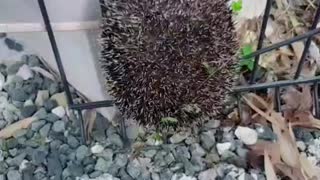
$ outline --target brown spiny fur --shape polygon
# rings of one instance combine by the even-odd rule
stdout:
[[[231,15],[226,0],[105,0],[106,12],[103,19],[101,39],[102,49],[102,66],[105,71],[110,93],[115,97],[116,103],[124,115],[134,118],[143,124],[159,125],[161,117],[178,117],[180,123],[190,123],[187,118],[181,118],[181,110],[185,105],[194,104],[200,108],[203,115],[215,117],[219,116],[224,108],[224,101],[233,82],[234,76],[235,54],[237,48]],[[208,75],[204,63],[208,64],[215,71],[213,76]]]

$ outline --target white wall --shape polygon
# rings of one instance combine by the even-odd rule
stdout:
[[[54,22],[58,22],[81,21],[87,21],[98,20],[100,16],[99,0],[44,0],[47,7],[48,13],[53,23]],[[0,0],[0,23],[11,23],[24,22],[22,23],[31,22],[42,22],[41,15],[38,5],[38,0]]]
[[[94,30],[79,30],[64,32],[65,31],[54,32],[68,81],[78,90],[92,101],[98,101],[112,99],[104,90],[101,79],[101,75],[97,66],[97,62],[99,57],[99,48],[97,40],[100,31]],[[13,38],[25,46],[27,53],[35,53],[42,57],[47,61],[49,65],[57,70],[56,64],[46,32],[28,32],[23,32],[25,23],[43,23],[40,11],[36,0],[0,0],[0,32],[6,28],[1,29],[1,24],[15,24],[13,26],[21,29],[12,33],[8,33],[8,36]],[[72,22],[98,21],[100,16],[99,0],[45,0],[49,16],[53,23],[59,23]],[[17,54],[6,50],[7,53],[0,53],[0,61],[10,59],[19,59]],[[108,119],[113,120],[115,108],[103,108],[99,109]]]

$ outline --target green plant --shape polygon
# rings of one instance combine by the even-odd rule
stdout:
[[[232,2],[231,7],[232,11],[236,13],[241,11],[242,9],[242,0],[240,0]]]
[[[171,117],[163,117],[165,118],[161,118],[161,125],[168,126],[173,126],[177,124],[178,122],[179,121],[175,118]]]
[[[241,60],[239,65],[241,69],[244,68],[248,69],[248,70],[252,71],[254,66],[254,59],[252,58],[248,58],[250,59],[245,59]],[[252,45],[246,45],[242,47],[240,51],[241,51],[241,56],[245,56],[249,55],[253,53],[253,49]]]

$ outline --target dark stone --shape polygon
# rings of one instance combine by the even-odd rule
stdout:
[[[40,61],[38,57],[39,56],[33,55],[28,55],[27,62],[27,64],[31,67],[40,66]]]
[[[23,46],[19,43],[14,40],[9,38],[5,38],[5,43],[9,49],[14,50],[19,52],[23,51]]]
[[[88,164],[90,165],[85,166],[84,171],[85,174],[89,174],[93,172],[94,170],[94,166],[96,165],[92,164]]]
[[[60,90],[59,84],[57,83],[51,83],[49,89],[50,96],[51,95],[58,93]]]
[[[4,64],[0,64],[0,73],[2,73],[2,75],[7,76],[7,66]]]
[[[32,116],[37,110],[37,106],[33,105],[29,105],[24,107],[23,107],[21,111],[21,115],[26,118]]]
[[[62,170],[63,170],[61,165],[60,162],[58,153],[54,151],[55,152],[53,152],[49,155],[47,159],[48,165],[47,164],[48,171],[48,175],[51,176],[61,176],[62,172]]]
[[[294,134],[297,140],[300,140],[304,142],[309,142],[313,140],[314,139],[311,133],[311,132],[306,129],[302,128],[295,128],[294,129],[293,128]]]
[[[110,124],[108,120],[99,113],[97,113],[97,116],[95,122],[95,130],[102,132],[102,131],[104,132],[107,128],[109,124]]]
[[[6,162],[2,161],[0,161],[0,174],[6,174],[8,170],[8,164],[7,166]]]
[[[11,91],[9,91],[10,97],[11,95],[12,100],[17,101],[22,101],[20,102],[26,101],[29,97],[29,96],[24,90],[19,88],[20,89],[14,89]]]
[[[32,154],[32,163],[34,163],[36,165],[40,165],[40,164],[45,162],[47,154],[47,152],[38,150],[34,150]]]
[[[55,140],[50,143],[50,148],[53,150],[58,150],[63,143],[59,140]]]
[[[64,154],[68,154],[72,151],[69,146],[68,144],[64,144],[60,146],[59,151],[60,153]]]
[[[0,38],[3,38],[7,36],[7,34],[5,33],[0,33]]]
[[[62,154],[60,154],[60,162],[63,168],[65,168],[67,166],[68,158],[66,155]]]
[[[44,107],[48,112],[52,110],[54,108],[58,106],[58,104],[55,100],[49,99],[48,100],[44,102]]]
[[[67,138],[67,143],[71,146],[69,147],[76,148],[80,145],[78,144],[80,144],[78,140],[76,139],[78,138],[73,137],[75,136],[69,135]]]
[[[23,152],[24,153],[22,153],[15,157],[11,159],[7,159],[6,162],[7,160],[8,165],[13,166],[17,166],[18,168],[26,156],[27,154]]]
[[[84,172],[82,167],[81,165],[77,165],[72,163],[72,165],[71,163],[68,167],[70,172],[72,176],[77,177],[78,177],[82,176]]]
[[[119,172],[120,179],[123,180],[133,180],[133,178],[126,172],[125,167],[123,168],[121,168]]]
[[[7,140],[6,141],[6,147],[9,149],[15,148],[18,144],[18,142],[15,138],[11,138]]]
[[[57,115],[50,113],[48,114],[47,115],[47,116],[45,120],[49,122],[54,122],[60,119]]]
[[[96,162],[95,158],[94,160],[92,156],[87,156],[89,157],[85,157],[82,162],[83,165],[85,166],[91,164],[95,164]]]

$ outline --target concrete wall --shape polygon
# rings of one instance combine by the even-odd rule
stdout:
[[[58,22],[81,21],[87,21],[98,20],[100,16],[99,0],[45,0],[49,16],[53,22]],[[0,0],[0,23],[34,22],[42,22],[37,0]]]
[[[55,32],[56,39],[68,80],[73,86],[92,101],[106,100],[111,98],[104,90],[103,86],[104,82],[101,78],[101,74],[97,65],[99,57],[99,47],[97,41],[100,30],[88,30],[64,31]],[[47,61],[49,65],[57,70],[56,64],[46,32],[23,32],[23,23],[43,23],[40,11],[36,0],[0,0],[0,24],[14,24],[15,27],[21,28],[19,32],[8,33],[8,36],[18,41],[25,46],[25,53],[35,53],[42,57]],[[99,20],[100,15],[99,0],[45,0],[49,16],[52,22],[60,23],[69,22],[82,22]],[[0,62],[3,60],[13,59],[18,60],[20,55],[10,51],[0,51]],[[115,112],[115,108],[103,108],[99,109],[108,119],[112,120]],[[1,25],[0,30],[1,33]]]

